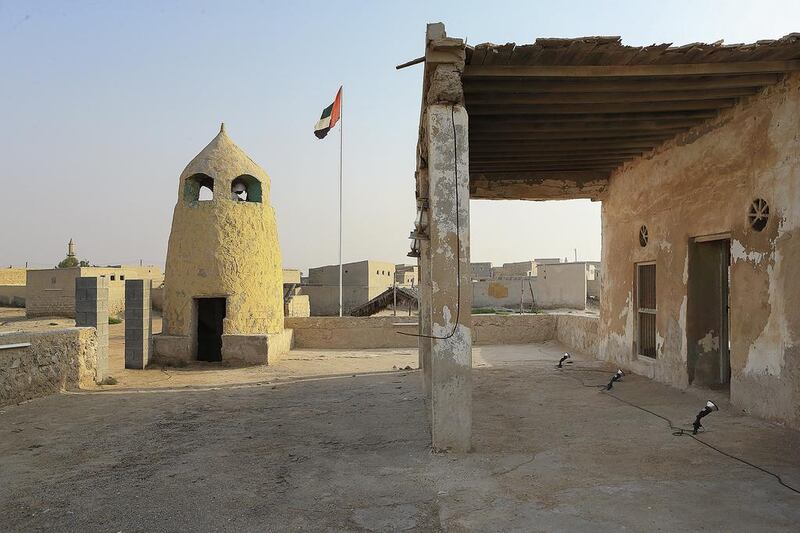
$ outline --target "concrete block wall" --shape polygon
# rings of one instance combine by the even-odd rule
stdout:
[[[132,369],[144,369],[149,362],[152,348],[151,291],[151,280],[135,279],[137,280],[125,280],[125,368]]]
[[[107,278],[89,277],[77,277],[75,281],[75,291],[74,295],[76,324],[77,327],[91,327],[96,329],[97,335],[96,365],[98,382],[102,382],[108,375],[108,301],[109,297],[108,282]]]
[[[75,317],[75,279],[80,277],[80,268],[69,268],[66,269],[28,270],[26,288],[26,317],[50,316]]]

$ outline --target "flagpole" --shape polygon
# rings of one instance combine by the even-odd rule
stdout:
[[[343,175],[342,170],[343,148],[343,88],[340,90],[342,91],[340,105],[340,115],[339,119],[340,125],[340,150],[339,173],[339,316],[343,317],[343,285],[342,262],[342,187]]]

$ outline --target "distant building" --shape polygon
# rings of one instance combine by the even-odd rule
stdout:
[[[397,264],[395,267],[395,281],[398,286],[410,287],[414,287],[418,285],[418,265],[413,265]]]
[[[559,308],[584,309],[598,304],[600,291],[600,262],[562,262],[558,259],[537,259],[533,261],[506,263],[501,267],[491,267],[492,275],[486,279],[473,276],[473,306],[477,308],[485,307],[529,310],[533,308],[545,309],[550,308]],[[487,263],[477,263],[481,265],[491,265]]]
[[[483,280],[488,279],[492,277],[492,263],[488,262],[477,262],[473,263],[470,263],[471,271],[471,276],[473,280]]]
[[[382,261],[366,260],[342,265],[342,285],[343,314],[348,315],[351,310],[366,303],[395,283],[396,266],[392,263]],[[328,316],[339,315],[339,264],[310,268],[307,282],[301,285],[301,293],[309,296],[311,315],[320,316]]]
[[[163,283],[164,275],[157,266],[137,266],[117,265],[103,267],[84,267],[37,269],[27,270],[25,303],[27,317],[50,316],[75,317],[75,279],[79,277],[100,277],[109,279],[108,316],[120,316],[125,310],[125,279],[151,279],[154,287],[158,287]]]

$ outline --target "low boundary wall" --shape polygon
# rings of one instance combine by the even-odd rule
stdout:
[[[7,307],[13,307],[24,308],[26,301],[26,285],[0,285],[0,306]]]
[[[340,349],[417,348],[418,337],[398,334],[398,331],[414,335],[418,332],[417,321],[403,317],[286,317],[284,327],[294,329],[294,347],[300,349]],[[563,314],[530,314],[526,315],[472,315],[472,339],[474,345],[530,344],[555,339],[575,350],[596,355],[598,317]]]
[[[97,337],[95,329],[86,327],[54,330],[43,332],[16,332],[0,333],[0,406],[17,403],[34,398],[68,390],[89,386],[95,382]]]

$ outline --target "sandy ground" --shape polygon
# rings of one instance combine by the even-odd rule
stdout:
[[[208,376],[244,375],[248,369],[166,369],[173,376],[163,385],[148,377],[139,386],[125,375],[120,385],[102,390],[56,395],[0,409],[0,529],[7,531],[520,531],[799,531],[800,496],[780,486],[774,478],[719,454],[686,437],[674,437],[664,421],[598,391],[597,385],[607,382],[612,369],[577,355],[574,367],[559,372],[553,366],[563,348],[554,342],[539,345],[479,347],[474,350],[473,452],[465,455],[433,454],[429,448],[429,430],[419,371],[391,370],[417,358],[410,350],[299,351],[270,369],[251,369],[259,379],[210,382]],[[787,483],[800,486],[800,434],[736,412],[722,397],[719,411],[706,418],[702,440],[782,475]],[[629,375],[612,390],[615,395],[686,425],[705,402],[705,391],[684,392]],[[167,379],[158,368],[149,373]]]

